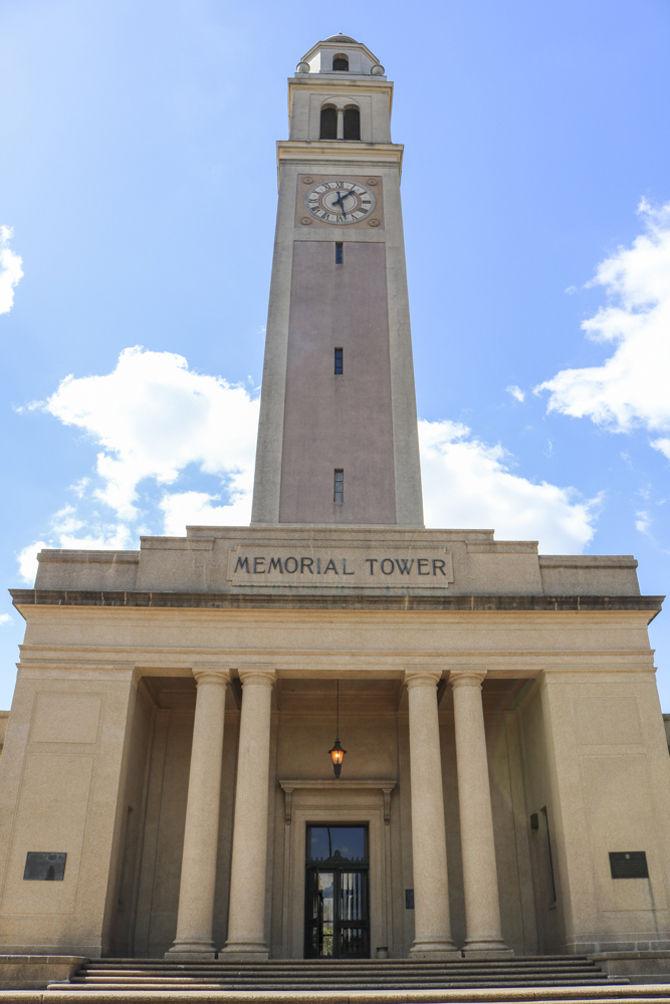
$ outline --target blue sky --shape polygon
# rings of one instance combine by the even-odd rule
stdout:
[[[340,30],[367,42],[396,84],[393,139],[406,145],[403,196],[427,522],[431,525],[496,527],[498,537],[539,538],[543,552],[636,554],[643,593],[662,594],[670,583],[670,145],[667,104],[670,87],[670,7],[665,0],[562,0],[561,4],[488,0],[314,4],[172,0],[0,0],[0,346],[3,358],[0,403],[3,466],[1,580],[8,586],[27,584],[38,546],[136,546],[140,533],[181,532],[186,522],[247,522],[276,200],[274,141],[287,135],[286,82],[300,56],[317,40]],[[0,708],[9,706],[22,624],[6,597],[0,601]],[[652,626],[664,710],[670,710],[670,616],[664,613]]]

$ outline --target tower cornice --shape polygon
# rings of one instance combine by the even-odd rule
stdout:
[[[311,141],[289,140],[279,140],[277,144],[277,164],[299,161],[311,161],[320,160],[333,162],[371,164],[369,163],[396,165],[401,169],[405,145],[380,143],[369,144],[358,141],[328,140]]]

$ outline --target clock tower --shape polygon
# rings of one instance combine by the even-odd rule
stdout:
[[[303,57],[289,81],[289,138],[277,144],[279,195],[266,342],[252,516],[252,524],[374,524],[421,527],[423,523],[417,427],[400,191],[403,146],[391,142],[390,123],[393,87],[377,57],[366,46],[343,34],[316,43]]]

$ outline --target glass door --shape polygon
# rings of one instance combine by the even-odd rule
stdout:
[[[305,932],[305,956],[313,958],[336,958],[369,957],[368,856],[367,826],[335,825],[320,824],[307,826],[306,899]]]

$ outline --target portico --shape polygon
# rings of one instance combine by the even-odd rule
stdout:
[[[412,953],[420,957],[451,958],[461,955],[451,939],[442,762],[438,715],[438,688],[442,675],[436,668],[406,670],[402,682],[407,689],[410,774],[412,779],[410,836],[412,852],[415,929]],[[270,956],[265,927],[267,828],[272,793],[268,785],[271,691],[277,675],[267,666],[242,669],[242,700],[234,822],[228,933],[224,954],[256,960]],[[179,897],[177,937],[169,955],[207,957],[214,956],[215,846],[201,821],[205,802],[210,834],[219,814],[220,773],[211,766],[221,762],[224,702],[221,696],[228,674],[195,674],[198,684],[186,813],[184,845]],[[468,799],[468,781],[478,784],[477,801],[461,814],[461,840],[467,877],[464,883],[468,935],[465,950],[492,953],[508,951],[502,940],[486,747],[480,689],[485,672],[464,672],[452,674],[449,682],[459,691],[467,685],[475,701],[454,703],[460,800]],[[286,802],[284,817],[287,826],[293,825],[293,795],[311,791],[313,811],[326,818],[343,818],[337,793],[345,793],[356,804],[356,795],[375,793],[384,795],[384,826],[391,825],[390,796],[397,782],[393,776],[381,780],[278,780]],[[323,750],[311,750],[303,769],[325,768]],[[376,838],[373,856],[387,857],[384,842]],[[387,946],[390,918],[385,910],[382,939]],[[374,879],[391,887],[391,873]],[[193,843],[201,845],[195,868]],[[206,681],[216,688],[213,702]],[[360,763],[352,768],[360,775]],[[365,811],[362,804],[353,814]]]

